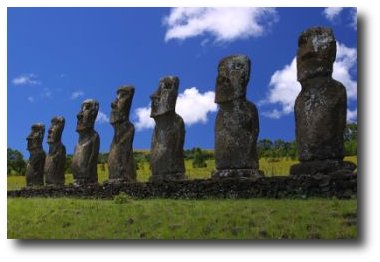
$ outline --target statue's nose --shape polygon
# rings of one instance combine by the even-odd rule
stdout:
[[[77,119],[80,120],[83,118],[83,114],[82,113],[78,113],[77,115]]]

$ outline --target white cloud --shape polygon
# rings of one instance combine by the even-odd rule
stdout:
[[[172,8],[170,14],[164,18],[163,24],[168,27],[165,37],[165,42],[173,39],[184,40],[188,38],[209,34],[214,37],[216,42],[230,42],[239,39],[262,36],[266,31],[269,26],[278,20],[277,11],[273,8],[210,8],[188,8],[181,7],[177,8]]]
[[[357,9],[355,8],[351,8],[351,21],[349,25],[354,29],[357,30]]]
[[[41,84],[41,82],[37,80],[37,76],[34,74],[24,74],[16,77],[12,80],[12,83],[17,86],[26,85],[36,85]]]
[[[100,111],[99,110],[96,121],[97,122],[100,124],[107,123],[109,122],[109,119],[106,114]]]
[[[273,111],[265,111],[261,114],[269,118],[274,119],[278,119],[285,114],[283,112],[276,109],[271,110]]]
[[[74,92],[71,94],[71,99],[73,100],[78,98],[82,96],[84,96],[84,92],[80,90],[78,90]]]
[[[337,22],[342,23],[341,18],[343,18],[344,23],[351,27],[355,30],[357,30],[357,9],[355,8],[332,7],[329,7],[324,9],[322,13],[325,18],[331,22]],[[346,13],[342,15],[344,11]],[[348,10],[346,11],[343,10]]]
[[[326,19],[330,21],[333,21],[343,10],[343,8],[341,7],[327,7],[329,8],[325,8],[323,12],[322,12]]]
[[[293,112],[295,100],[301,90],[301,86],[297,79],[296,58],[293,58],[292,62],[280,70],[277,70],[272,76],[269,85],[269,91],[265,100],[259,102],[259,105],[274,104],[279,105],[281,109],[273,109],[269,111],[264,111],[262,114],[267,117],[277,119],[284,115],[287,115]],[[357,100],[357,81],[353,79],[352,72],[356,70],[357,58],[357,49],[347,47],[343,44],[337,42],[337,56],[334,65],[333,78],[342,83],[346,87],[348,100]]]
[[[347,122],[352,123],[357,121],[357,109],[353,110],[351,110],[347,109]]]
[[[180,93],[178,97],[176,106],[176,110],[183,118],[185,123],[190,126],[191,125],[199,122],[201,123],[205,123],[208,121],[207,114],[210,112],[217,112],[217,105],[218,104],[214,103],[215,94],[212,90],[201,94],[195,86],[191,88],[187,89],[183,92],[185,93]]]
[[[208,113],[217,111],[217,106],[214,102],[215,93],[213,91],[209,91],[204,93],[200,93],[196,87],[186,89],[183,93],[179,94],[176,105],[176,112],[181,115],[184,120],[185,124],[189,126],[198,123],[206,123],[208,120]],[[154,127],[154,122],[152,118],[150,118],[151,109],[150,106],[139,108],[134,111],[137,118],[136,126],[137,130],[148,129]]]
[[[33,96],[29,96],[27,99],[29,102],[33,103],[35,100]]]
[[[357,96],[357,81],[353,80],[353,76],[351,75],[352,71],[356,71],[357,59],[357,52],[356,48],[351,48],[347,47],[343,44],[337,43],[337,55],[336,60],[334,64],[333,78],[339,81],[346,87],[348,99],[356,100]]]
[[[137,108],[135,111],[135,114],[137,118],[137,121],[135,125],[137,130],[150,129],[154,127],[155,125],[154,119],[150,118],[151,109],[150,105],[146,107]]]
[[[269,92],[266,99],[258,104],[278,104],[281,106],[281,110],[275,109],[269,112],[263,112],[263,115],[272,118],[277,119],[284,115],[291,113],[293,110],[295,100],[301,89],[301,85],[297,80],[296,58],[293,58],[292,62],[281,70],[276,71],[272,76],[269,85]]]

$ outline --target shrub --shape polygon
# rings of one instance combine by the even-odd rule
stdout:
[[[131,196],[130,196],[124,192],[120,192],[119,194],[114,197],[114,203],[117,204],[125,204],[129,203],[133,200]]]
[[[207,165],[205,161],[205,157],[201,149],[200,148],[196,148],[194,154],[194,159],[192,163],[193,168],[202,168],[207,167]]]
[[[26,162],[23,157],[22,153],[17,150],[14,150],[10,148],[7,148],[7,175],[25,175],[26,169]]]

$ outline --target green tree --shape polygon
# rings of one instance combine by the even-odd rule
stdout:
[[[207,167],[207,165],[205,161],[205,156],[200,148],[195,148],[193,151],[193,159],[192,166],[195,168],[200,168]]]
[[[288,156],[293,160],[296,160],[298,153],[296,141],[295,140],[291,142],[289,146]]]
[[[345,155],[348,156],[352,156],[357,155],[357,144],[358,130],[357,123],[350,123],[346,125],[346,128],[344,134],[344,145]]]
[[[358,132],[358,130],[357,123],[351,123],[347,124],[345,129],[344,136],[344,141],[348,141],[357,140]]]
[[[258,156],[259,158],[264,157],[268,157],[272,154],[271,153],[273,146],[273,142],[271,140],[267,139],[262,139],[257,142],[257,146]]]
[[[23,157],[22,153],[20,151],[9,148],[7,148],[7,175],[13,175],[11,174],[21,175],[25,175],[26,169],[26,162]]]
[[[74,155],[69,154],[67,155],[66,156],[65,169],[65,173],[72,173],[71,167],[73,156]]]
[[[109,153],[99,153],[98,158],[98,164],[104,164],[108,162],[108,157]]]
[[[353,156],[357,155],[357,140],[353,140],[349,141],[345,141],[344,144],[345,155],[348,156]]]

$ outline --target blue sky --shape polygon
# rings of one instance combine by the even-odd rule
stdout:
[[[108,152],[114,130],[108,122],[112,102],[120,85],[131,84],[136,88],[130,118],[137,128],[133,148],[150,149],[152,123],[149,117],[149,96],[157,87],[160,77],[173,74],[180,78],[180,96],[177,102],[177,111],[184,117],[186,125],[185,148],[199,147],[214,148],[214,123],[217,109],[213,100],[218,61],[225,56],[233,54],[246,54],[251,58],[252,66],[247,98],[258,106],[260,117],[260,138],[291,140],[295,138],[292,106],[300,88],[295,79],[295,59],[298,35],[310,26],[327,26],[332,27],[339,45],[334,77],[345,84],[349,99],[349,121],[356,121],[357,55],[356,9],[292,8],[258,9],[208,8],[183,9],[159,8],[8,8],[8,51],[7,82],[8,146],[19,150],[27,157],[26,138],[33,123],[40,122],[45,123],[47,131],[52,116],[61,115],[67,119],[62,139],[68,153],[72,153],[78,137],[75,131],[77,113],[83,100],[93,98],[100,102],[100,111],[95,128],[101,136],[100,152]],[[49,149],[44,139],[44,149]]]

